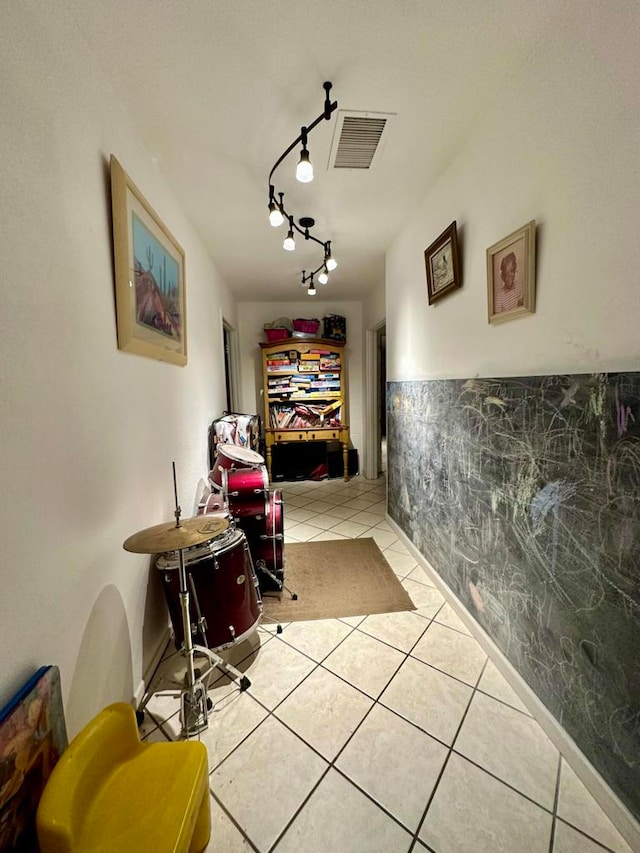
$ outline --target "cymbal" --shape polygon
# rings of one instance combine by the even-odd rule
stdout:
[[[204,515],[186,519],[182,519],[178,528],[174,522],[163,523],[142,530],[127,538],[123,545],[124,549],[131,552],[153,554],[182,549],[205,542],[221,534],[229,525],[228,519],[219,516],[209,515]]]

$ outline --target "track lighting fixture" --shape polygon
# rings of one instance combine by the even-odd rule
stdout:
[[[282,247],[288,251],[295,251],[294,230],[304,236],[305,240],[312,240],[323,247],[324,257],[319,267],[307,276],[303,270],[302,284],[309,282],[308,295],[315,295],[314,276],[319,273],[318,282],[324,284],[328,282],[328,272],[338,266],[332,255],[330,241],[322,241],[311,234],[310,230],[316,222],[310,217],[301,217],[298,224],[294,221],[294,217],[287,212],[284,205],[284,193],[278,192],[279,201],[276,201],[276,189],[272,181],[274,173],[283,160],[301,143],[302,147],[296,169],[296,179],[304,184],[313,180],[313,168],[307,146],[309,133],[323,120],[330,120],[332,114],[338,107],[337,101],[331,102],[330,93],[332,86],[331,82],[325,82],[323,86],[325,93],[323,112],[309,125],[301,128],[301,133],[277,160],[269,175],[269,198],[268,205],[270,225],[277,227],[288,219],[289,229]]]

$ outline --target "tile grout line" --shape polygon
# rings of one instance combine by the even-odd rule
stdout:
[[[353,786],[379,809],[402,828],[410,834],[412,832],[384,807],[379,803],[337,767],[336,768],[335,763],[348,745],[369,715],[378,704],[382,707],[387,707],[378,702],[379,698],[389,685],[409,656],[409,652],[406,652],[403,659],[378,694],[378,698],[374,698],[364,692],[340,676],[323,666],[321,661],[312,672],[314,672],[319,667],[339,678],[352,688],[357,690],[373,702],[370,707],[353,731],[330,762],[311,744],[306,741],[301,735],[291,729],[286,723],[276,716],[276,719],[325,761],[328,761],[328,765],[325,771],[311,790],[282,831],[273,844],[269,849],[269,853],[271,853],[289,829],[311,797],[332,768],[342,776],[349,784]],[[323,662],[332,652],[357,630],[357,626],[354,626],[351,632],[345,636],[335,648],[322,659]],[[412,646],[412,650],[424,634],[433,620],[430,620]],[[272,713],[278,709],[279,705],[274,708]],[[303,681],[311,675],[310,672]],[[280,704],[285,701],[285,697]],[[396,715],[403,719],[401,715]]]
[[[553,853],[555,838],[556,821],[557,817],[557,811],[559,800],[559,795],[561,772],[562,756],[559,752],[558,757],[558,763],[556,775],[556,781],[554,795],[554,800],[552,814],[552,821],[550,837],[549,853]]]
[[[412,853],[415,849],[418,842],[423,843],[419,837],[422,828],[426,819],[428,812],[436,793],[452,754],[454,745],[463,725],[476,692],[479,683],[483,675],[489,660],[487,656],[477,679],[475,687],[473,687],[469,700],[453,738],[449,750],[431,793],[428,799],[421,819],[418,824],[413,836],[413,841],[409,849],[408,853]]]
[[[244,841],[246,841],[255,852],[256,853],[261,853],[260,849],[256,846],[224,804],[214,792],[209,787],[209,793],[210,797],[225,814],[230,821],[242,836]],[[212,830],[210,841],[213,835],[213,825]],[[207,847],[203,853],[206,853]]]

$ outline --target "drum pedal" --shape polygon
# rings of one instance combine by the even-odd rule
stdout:
[[[286,590],[289,594],[292,600],[298,600],[298,595],[290,590],[284,583],[284,581],[280,579],[266,567],[264,560],[258,560],[256,564],[256,568],[271,578],[278,587],[279,590]]]

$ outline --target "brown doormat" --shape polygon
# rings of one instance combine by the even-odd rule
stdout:
[[[299,597],[294,601],[288,592],[263,594],[265,621],[285,622],[366,615],[388,612],[415,610],[415,606],[384,557],[373,538],[350,539],[286,544],[284,554],[285,582],[288,588]]]

